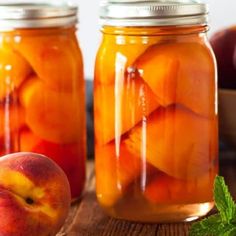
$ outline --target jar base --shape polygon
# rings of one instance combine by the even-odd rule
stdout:
[[[115,218],[137,222],[156,223],[162,223],[185,222],[190,222],[195,220],[201,217],[206,215],[214,206],[214,202],[204,202],[206,203],[185,204],[163,205],[157,204],[159,205],[152,205],[148,207],[146,205],[141,209],[136,206],[136,208],[129,206],[116,206],[112,208],[108,208],[103,206],[104,210],[111,216]]]

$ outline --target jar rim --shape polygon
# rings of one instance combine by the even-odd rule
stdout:
[[[57,27],[75,25],[77,22],[77,17],[78,7],[74,5],[72,6],[64,4],[62,5],[51,4],[33,3],[26,3],[18,3],[0,4],[0,23],[1,29],[7,29],[12,28],[10,29],[27,28],[36,28]]]
[[[124,0],[120,1],[114,0],[106,0],[101,2],[100,9],[100,24],[110,26],[168,26],[191,25],[202,25],[208,23],[208,5],[204,3],[194,1],[166,0],[168,1],[158,0]]]

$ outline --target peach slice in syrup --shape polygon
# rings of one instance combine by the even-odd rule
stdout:
[[[217,153],[217,137],[216,133],[217,129],[217,124],[216,119],[210,119],[204,118],[181,106],[171,106],[167,108],[160,108],[149,116],[145,124],[139,124],[131,131],[129,137],[124,141],[129,152],[136,156],[145,156],[147,162],[151,164],[160,170],[173,177],[180,179],[193,179],[207,172],[214,167]],[[145,130],[146,135],[143,137],[143,130]],[[144,149],[142,143],[146,144]]]
[[[23,127],[20,132],[20,139],[19,137],[20,143],[20,151],[25,152],[33,152],[33,150],[38,143],[40,143],[42,139],[41,139],[37,136],[30,130],[26,127]]]
[[[123,134],[133,127],[140,121],[145,118],[154,110],[160,106],[156,100],[155,95],[147,85],[137,73],[130,72],[126,76],[121,78],[115,85],[113,84],[110,85],[95,83],[95,98],[94,110],[96,119],[95,120],[95,135],[97,144],[101,145],[109,142],[114,139],[120,139]]]
[[[76,142],[84,138],[84,128],[85,119],[83,111],[84,111],[84,101],[81,93],[77,94],[68,93],[64,92],[57,92],[48,88],[43,81],[35,77],[35,78],[24,86],[23,86],[21,91],[22,95],[20,95],[22,103],[25,107],[26,113],[26,123],[29,127],[36,135],[45,140],[57,143],[67,143]]]
[[[32,71],[31,67],[30,66],[27,61],[16,52],[12,49],[8,48],[0,48],[0,99],[2,99],[10,94],[21,85],[21,84],[29,75]]]
[[[215,170],[201,176],[195,179],[187,181],[185,180],[176,179],[165,174],[161,172],[154,177],[147,186],[144,192],[144,196],[152,203],[159,204],[192,204],[202,202],[202,203],[207,202],[213,202],[213,192],[212,190],[214,182],[215,177],[217,172]]]
[[[7,153],[19,151],[19,136],[20,130],[25,124],[25,114],[24,109],[20,106],[16,104],[10,104],[12,105],[5,104],[0,107],[0,155],[3,155]]]
[[[126,190],[129,184],[139,175],[140,171],[141,163],[140,159],[130,154],[123,144],[117,146],[113,143],[105,145],[96,148],[95,154],[96,158],[96,169],[99,170],[96,174],[96,184],[97,196],[99,201],[103,206],[108,207],[113,206]]]
[[[142,77],[156,95],[160,104],[163,106],[167,106],[175,103],[179,103],[187,107],[198,114],[208,117],[213,117],[216,113],[215,101],[216,97],[215,70],[211,57],[211,53],[209,49],[198,43],[168,43],[166,44],[157,44],[152,46],[148,49],[138,58],[134,64],[134,67],[138,69]]]
[[[39,78],[43,80],[47,85],[49,87],[56,90],[65,91],[71,91],[81,85],[83,78],[82,61],[82,57],[73,39],[66,36],[61,36],[50,34],[46,35],[36,35],[30,36],[28,35],[22,38],[20,42],[14,44],[15,50],[19,52],[29,63]]]
[[[12,105],[8,107],[8,106],[3,107],[2,105],[0,108],[0,136],[9,136],[11,132],[13,136],[14,134],[14,132],[18,132],[20,129],[20,128],[24,126],[25,122],[25,113],[24,108],[21,107],[17,105]]]
[[[126,71],[126,69],[130,67],[139,56],[143,54],[148,47],[153,44],[156,43],[157,39],[150,39],[146,41],[133,36],[120,36],[113,38],[106,38],[103,42],[99,50],[96,58],[95,79],[98,82],[104,84],[109,84],[114,83],[117,76],[116,72],[120,70]]]

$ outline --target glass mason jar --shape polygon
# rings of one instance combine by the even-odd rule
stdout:
[[[214,56],[207,39],[207,6],[202,3],[195,3],[159,1],[128,1],[124,2],[106,1],[101,6],[101,18],[103,38],[96,60],[94,94],[96,178],[96,193],[100,205],[113,217],[135,221],[150,222],[163,222],[190,221],[204,215],[211,210],[214,204],[213,199],[213,182],[218,170],[218,124],[217,103],[216,64]]]
[[[77,7],[31,4],[0,5],[0,83],[0,122],[1,142],[0,151],[1,155],[18,151],[30,151],[44,154],[53,159],[66,172],[71,188],[72,198],[78,198],[82,191],[85,180],[85,159],[86,153],[85,122],[85,96],[82,55],[76,37]]]

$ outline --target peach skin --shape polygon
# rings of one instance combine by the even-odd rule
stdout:
[[[95,123],[95,136],[97,144],[101,145],[109,142],[114,139],[118,139],[126,132],[136,125],[140,121],[150,114],[154,110],[160,106],[156,100],[155,95],[142,79],[139,76],[137,72],[131,72],[126,74],[126,77],[119,81],[114,88],[114,85],[106,85],[100,84],[95,83],[94,97],[97,98],[94,103]]]
[[[40,153],[48,156],[59,165],[66,174],[70,184],[71,191],[71,195],[72,199],[74,199],[81,195],[84,185],[86,176],[85,169],[85,161],[86,155],[83,143],[60,144],[60,145],[50,142],[42,140],[31,150],[34,152]]]
[[[211,52],[207,47],[198,43],[169,43],[167,44],[157,44],[152,46],[148,49],[138,58],[134,64],[134,67],[139,70],[143,78],[157,96],[159,103],[163,106],[167,106],[175,103],[179,103],[187,107],[198,114],[208,117],[213,117],[216,113],[215,99],[216,99],[215,69],[212,61]]]
[[[215,119],[209,119],[201,117],[181,106],[171,106],[167,108],[160,108],[148,117],[144,127],[141,123],[133,129],[128,137],[125,141],[126,147],[133,155],[138,156],[145,155],[146,161],[148,162],[160,170],[173,177],[180,179],[194,179],[208,172],[216,165],[215,161],[217,153],[216,138],[215,132],[217,129]],[[146,143],[145,154],[143,154],[143,149],[141,151],[142,143]],[[143,129],[145,129],[146,137],[143,136]]]
[[[57,144],[41,139],[28,129],[21,130],[20,137],[20,151],[29,151],[45,155],[49,157],[59,165],[66,174],[70,184],[71,190],[71,195],[73,199],[81,195],[82,190],[84,186],[85,178],[85,162],[86,154],[83,143],[59,144]]]
[[[13,235],[22,236],[37,236],[56,235],[63,224],[68,214],[71,200],[69,184],[65,174],[55,163],[45,156],[33,153],[13,153],[0,158],[0,219],[0,236],[7,236]]]

